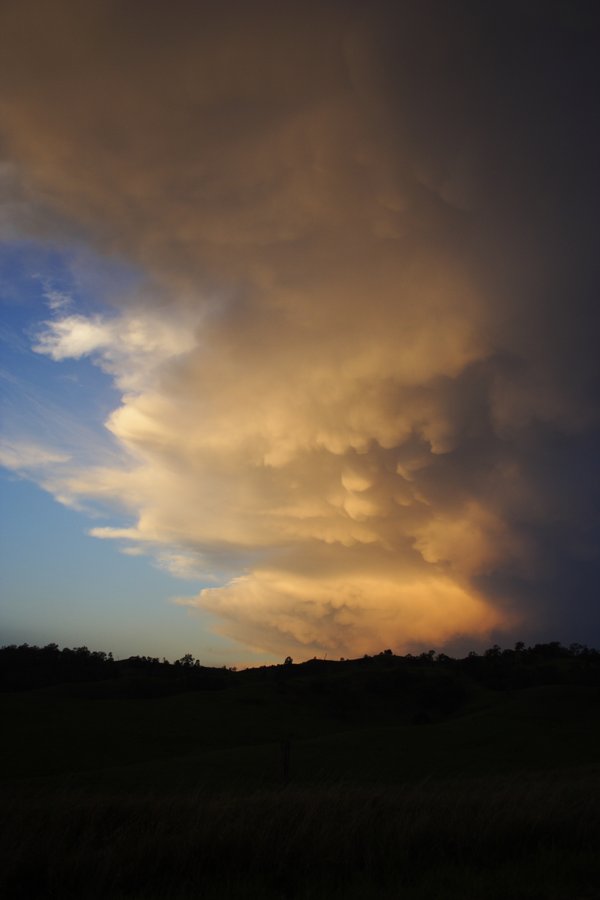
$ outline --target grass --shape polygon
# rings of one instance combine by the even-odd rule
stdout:
[[[600,810],[597,803],[600,771],[591,770],[574,777],[492,778],[429,782],[390,789],[383,786],[359,787],[344,784],[256,791],[243,794],[203,794],[131,798],[82,795],[47,796],[5,808],[2,824],[0,880],[6,896],[13,898],[193,898],[321,898],[340,897],[472,898],[592,898],[600,871]]]
[[[413,900],[505,900],[595,900],[600,882],[600,705],[597,687],[553,685],[502,692],[476,691],[461,710],[423,725],[412,724],[404,707],[364,702],[338,710],[328,696],[261,685],[243,686],[223,692],[200,692],[146,699],[73,696],[53,688],[0,696],[4,732],[0,776],[0,893],[11,900],[113,898],[120,900],[309,900],[374,897]],[[292,734],[291,784],[282,785],[281,740]]]

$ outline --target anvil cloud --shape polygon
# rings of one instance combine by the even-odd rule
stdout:
[[[225,633],[248,645],[277,652],[346,654],[448,643],[457,638],[560,630],[579,639],[599,625],[592,594],[596,556],[597,326],[594,230],[598,223],[592,46],[584,7],[508,3],[486,11],[473,3],[213,3],[128,3],[24,2],[3,10],[2,145],[21,204],[20,229],[48,239],[79,239],[146,272],[147,290],[113,298],[113,311],[92,315],[58,308],[37,334],[35,350],[56,360],[91,356],[114,380],[122,399],[106,423],[121,448],[119,463],[94,467],[72,458],[44,468],[44,483],[60,497],[113,504],[131,518],[128,527],[96,526],[91,533],[199,571],[215,585],[179,602],[211,610]]]

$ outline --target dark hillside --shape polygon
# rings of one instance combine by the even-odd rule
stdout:
[[[378,896],[432,897],[595,898],[600,842],[600,655],[591,649],[550,644],[452,659],[432,654],[398,657],[388,652],[355,660],[292,662],[237,672],[202,667],[190,655],[175,663],[144,658],[115,661],[108,654],[27,647],[0,649],[0,704],[4,728],[0,780],[4,809],[0,883],[11,897],[196,897],[198,883],[206,887],[202,897],[365,897],[376,883]]]
[[[195,786],[246,782],[249,788],[281,781],[284,754],[289,755],[285,777],[297,782],[345,778],[358,782],[377,780],[398,782],[417,777],[519,771],[594,763],[600,743],[600,656],[595,650],[551,644],[505,651],[494,648],[482,655],[457,660],[431,654],[397,657],[388,652],[372,657],[337,662],[318,660],[237,671],[202,667],[190,656],[173,664],[145,657],[116,661],[108,654],[55,648],[12,647],[0,649],[1,699],[5,735],[1,779],[13,785],[44,777],[107,781],[112,771],[121,783],[127,766],[131,783],[143,788],[147,772],[152,788],[190,777]]]

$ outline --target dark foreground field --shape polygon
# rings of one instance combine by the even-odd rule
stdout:
[[[237,673],[221,684],[173,682],[166,694],[143,678],[112,670],[111,678],[8,691],[1,694],[3,737],[0,889],[7,898],[219,898],[441,898],[538,898],[542,900],[591,900],[600,896],[600,702],[595,658],[589,666],[566,658],[503,685],[497,661],[494,678],[466,672],[449,662],[387,658],[346,664],[279,667],[252,674]]]
[[[410,898],[592,898],[598,896],[600,812],[592,791],[598,796],[598,772],[588,772],[578,779],[559,777],[445,781],[401,787],[311,786],[261,790],[242,795],[195,793],[170,797],[101,796],[68,794],[33,799],[7,811],[2,842],[5,896],[19,898],[47,897],[231,898],[403,897]]]

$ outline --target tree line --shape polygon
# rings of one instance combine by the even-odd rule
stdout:
[[[326,691],[330,688],[342,690],[345,685],[358,680],[368,689],[385,695],[399,691],[411,684],[423,683],[426,688],[450,695],[467,682],[476,683],[493,690],[519,689],[539,684],[587,684],[600,686],[600,652],[579,643],[566,646],[555,641],[527,646],[521,641],[508,650],[495,645],[481,653],[473,651],[460,659],[432,650],[418,654],[395,655],[390,648],[377,654],[337,661],[314,658],[295,665],[289,656],[279,665],[266,665],[237,671],[233,668],[204,666],[191,652],[172,662],[164,658],[137,655],[119,661],[109,652],[89,650],[86,646],[60,649],[54,642],[42,647],[25,644],[0,647],[0,691],[24,690],[64,684],[114,683],[116,693],[129,687],[134,693],[151,695],[191,690],[222,690],[242,682],[271,681],[278,687],[311,683]]]

